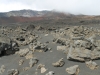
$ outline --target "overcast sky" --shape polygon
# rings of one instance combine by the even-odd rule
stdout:
[[[66,12],[74,14],[79,14],[94,15],[100,15],[100,0],[0,0],[0,12],[5,12],[15,10],[27,9],[38,10],[54,10]]]

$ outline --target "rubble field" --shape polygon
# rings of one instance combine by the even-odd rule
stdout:
[[[51,27],[40,26],[32,25],[23,26],[21,25],[16,25],[14,26],[0,26],[0,75],[100,75],[100,26],[96,25],[92,26],[89,25],[85,26],[86,25],[71,26],[67,25],[60,27],[55,26]]]

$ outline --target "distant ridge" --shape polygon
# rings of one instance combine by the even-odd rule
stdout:
[[[45,24],[50,24],[51,22],[51,26],[53,24],[58,24],[56,25],[61,24],[61,25],[63,24],[68,25],[72,25],[73,23],[73,25],[77,24],[75,25],[86,24],[84,25],[89,24],[100,24],[100,16],[95,16],[81,15],[75,15],[68,13],[59,12],[55,11],[51,11],[45,10],[41,11],[31,10],[20,10],[18,11],[3,12],[0,13],[0,24],[4,24],[17,23],[23,23],[32,22],[36,22],[36,24],[39,23],[44,25]]]
[[[15,10],[17,11],[2,12],[0,14],[0,24],[14,23],[18,23],[19,21],[19,23],[26,22],[32,22],[41,20],[50,19],[54,19],[55,18],[56,19],[63,18],[67,16],[68,17],[69,17],[73,14],[67,14],[67,15],[63,13],[55,11],[51,11],[45,10],[41,11],[31,10],[27,10],[23,9],[25,10],[17,10],[19,11]]]
[[[15,16],[19,17],[17,16],[26,17],[40,17],[44,15],[46,15],[52,13],[56,13],[58,12],[44,10],[42,11],[30,10],[20,10],[18,11],[12,11],[8,12],[0,13],[0,17],[12,17],[10,16],[17,17]]]

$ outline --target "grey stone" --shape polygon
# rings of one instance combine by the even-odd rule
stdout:
[[[25,62],[24,61],[22,58],[19,62],[19,65],[21,65]]]
[[[0,69],[0,74],[4,74],[3,73],[5,70],[5,66],[3,64]]]
[[[29,49],[27,48],[23,48],[25,49],[21,49],[17,52],[15,53],[19,55],[21,56],[19,57],[23,57],[27,55],[29,51]]]
[[[58,59],[60,60],[55,63],[53,63],[51,64],[55,67],[62,67],[65,63],[63,59],[63,58],[60,59]]]
[[[60,51],[68,50],[67,49],[67,47],[65,46],[57,46],[57,50]]]
[[[98,64],[92,61],[86,61],[85,64],[86,62],[86,66],[90,68],[91,70],[98,69],[99,66],[97,65]]]
[[[26,34],[19,34],[19,35],[12,38],[13,40],[17,42],[18,46],[25,46],[31,43],[35,40],[36,40],[36,37],[32,35],[32,34],[27,32]]]
[[[26,54],[25,58],[27,59],[29,59],[33,58],[34,51],[30,51]]]
[[[91,59],[91,51],[87,49],[81,48],[74,48],[71,46],[68,53],[67,58],[67,59],[71,60],[84,61],[88,59]]]
[[[19,75],[19,71],[16,69],[12,69],[7,71],[8,73],[8,75]]]
[[[67,45],[66,44],[67,39],[63,38],[55,38],[54,37],[53,42],[63,45]]]
[[[37,42],[31,45],[30,46],[31,49],[37,51],[37,50],[41,50],[45,52],[48,50],[47,45],[48,44],[43,44],[39,42]]]
[[[50,71],[45,75],[54,75],[55,74],[54,71]]]
[[[67,68],[66,67],[66,72],[71,75],[78,75],[79,73],[79,65],[74,65],[74,66]]]
[[[38,59],[34,57],[35,58],[31,58],[29,62],[29,66],[32,67],[36,64],[38,63]]]
[[[3,37],[5,36],[1,37],[0,35],[0,53],[1,57],[3,55],[8,55],[13,54],[17,51],[19,50],[17,46],[16,42],[12,41],[9,37]]]
[[[40,69],[46,65],[40,64],[37,66],[37,69]]]

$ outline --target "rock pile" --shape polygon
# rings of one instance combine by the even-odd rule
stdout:
[[[70,33],[73,33],[69,36],[71,36],[70,42],[70,46],[68,52],[67,59],[72,60],[83,61],[90,60],[99,59],[100,57],[100,49],[98,45],[96,44],[98,43],[95,38],[95,35],[91,32],[88,31],[88,34],[86,30],[85,32],[85,28],[81,26],[79,27],[77,27],[73,28],[72,32]]]
[[[94,62],[93,61],[93,60],[100,59],[100,40],[96,39],[96,36],[100,36],[98,34],[99,32],[92,28],[93,29],[81,26],[75,26],[75,27],[68,29],[70,30],[66,32],[66,36],[67,35],[71,36],[68,38],[61,38],[61,36],[58,36],[60,37],[54,39],[53,42],[59,43],[59,44],[63,46],[57,46],[57,50],[60,51],[62,51],[67,54],[67,59],[69,60],[76,61],[85,62],[87,67],[88,67],[93,70],[98,68],[99,66]],[[79,71],[79,66],[77,65],[74,66],[66,69],[66,70],[69,74],[74,75],[78,75]],[[58,66],[58,63],[57,62],[52,64],[55,66]]]
[[[46,52],[48,50],[47,45],[48,44],[42,44],[42,43],[38,41],[34,43],[31,43],[29,46],[30,50],[35,51],[40,51],[40,50],[44,52]]]
[[[96,31],[92,29],[92,30],[88,28],[81,26],[76,26],[70,29],[69,30],[67,33],[67,35],[71,36],[70,37],[69,39],[63,38],[62,39],[59,35],[59,37],[54,39],[53,41],[62,45],[64,46],[57,46],[57,50],[61,50],[66,52],[65,53],[67,54],[67,59],[72,60],[82,61],[91,60],[99,59],[100,57],[100,46],[99,48],[100,44],[100,41],[98,40],[96,40],[96,35],[99,33],[97,32]]]
[[[14,37],[13,36],[13,40],[17,42],[18,46],[23,46],[27,45],[31,43],[35,40],[36,40],[36,39],[35,35],[29,34],[31,33],[27,33],[25,34],[19,34],[18,36]]]

